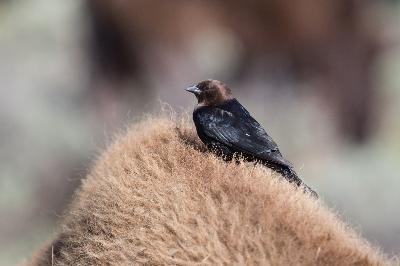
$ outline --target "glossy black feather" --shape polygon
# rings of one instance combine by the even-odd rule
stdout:
[[[186,91],[194,94],[198,100],[198,104],[193,114],[194,121],[198,135],[203,142],[218,155],[222,156],[226,160],[231,160],[238,155],[248,161],[256,161],[266,166],[283,175],[289,182],[294,183],[298,186],[303,185],[304,190],[310,192],[314,197],[318,197],[316,193],[302,182],[289,162],[285,160],[279,150],[277,145],[261,126],[237,100],[233,98],[230,88],[221,81],[209,79],[200,82],[196,85],[188,87]]]
[[[261,126],[236,99],[231,99],[218,106],[200,106],[193,112],[193,117],[197,132],[201,140],[206,144],[218,150],[222,153],[230,160],[234,153],[238,153],[249,160],[257,160],[285,176],[290,181],[300,185],[302,182],[297,176],[292,167],[291,163],[284,159],[279,150],[277,145]]]

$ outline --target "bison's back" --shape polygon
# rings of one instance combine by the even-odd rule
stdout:
[[[150,119],[132,128],[125,136],[121,137],[100,158],[90,174],[84,181],[63,221],[58,235],[53,242],[37,253],[31,261],[33,265],[47,264],[64,265],[101,265],[105,264],[130,265],[137,263],[161,265],[170,264],[185,265],[198,264],[281,265],[382,265],[386,263],[385,258],[347,227],[319,202],[313,200],[265,168],[244,164],[226,163],[203,151],[193,131],[186,123],[168,119]]]

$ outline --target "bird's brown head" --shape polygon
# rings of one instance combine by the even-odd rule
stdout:
[[[193,93],[196,97],[198,101],[198,106],[216,106],[221,104],[227,100],[233,99],[230,88],[225,84],[221,81],[209,79],[210,80],[205,80],[200,82],[196,85],[187,88],[186,91]]]

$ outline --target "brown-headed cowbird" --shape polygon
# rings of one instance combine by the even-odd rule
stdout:
[[[221,156],[226,160],[231,160],[235,157],[239,156],[248,161],[255,161],[261,163],[279,173],[283,176],[290,182],[299,186],[303,185],[306,191],[310,192],[312,196],[317,197],[316,193],[302,182],[293,169],[293,167],[289,161],[285,160],[279,150],[277,145],[256,120],[250,114],[232,95],[230,88],[220,81],[214,80],[206,80],[186,89],[187,91],[192,93],[196,96],[198,103],[193,113],[193,119],[199,137],[206,146]]]

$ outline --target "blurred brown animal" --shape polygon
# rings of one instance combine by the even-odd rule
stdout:
[[[159,1],[122,1],[88,0],[88,9],[92,24],[92,47],[95,75],[100,80],[111,80],[111,85],[107,87],[112,90],[118,89],[120,80],[135,78],[141,81],[142,86],[137,87],[136,95],[152,95],[144,79],[145,73],[168,72],[168,64],[162,64],[158,54],[172,51],[177,54],[187,52],[189,40],[193,40],[203,32],[215,28],[224,29],[233,34],[243,48],[243,54],[237,70],[228,77],[220,77],[232,84],[232,80],[245,76],[253,64],[263,65],[265,69],[283,69],[284,75],[301,79],[317,81],[311,89],[326,101],[328,106],[336,113],[340,132],[359,143],[368,138],[376,120],[376,93],[370,71],[380,50],[381,37],[377,33],[377,18],[371,10],[377,5],[370,1],[344,0],[310,0],[295,2],[289,0],[255,1],[249,3],[243,0],[223,1]]]
[[[58,236],[36,253],[27,264],[32,265],[130,265],[135,264],[158,265],[218,265],[222,264],[231,265],[386,265],[390,263],[378,250],[373,248],[318,201],[312,199],[286,182],[281,182],[273,172],[263,167],[255,167],[251,164],[225,163],[210,153],[204,153],[204,147],[197,139],[196,133],[186,120],[164,119],[149,119],[135,126],[124,136],[118,137],[115,143],[101,156],[88,177],[84,180],[62,222]]]

